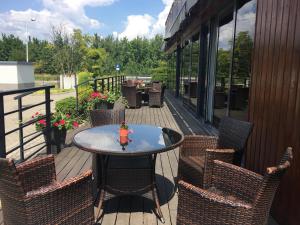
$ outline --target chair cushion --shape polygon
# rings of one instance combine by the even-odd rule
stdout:
[[[178,178],[183,180],[198,187],[202,187],[203,180],[204,162],[204,157],[190,156],[181,156],[180,158],[179,165]]]

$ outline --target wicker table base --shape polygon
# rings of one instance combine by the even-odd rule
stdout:
[[[111,156],[96,154],[93,162],[94,178],[98,188],[99,200],[98,208],[100,209],[103,207],[104,201],[118,196],[127,195],[137,195],[153,200],[156,206],[156,214],[164,224],[165,221],[159,203],[158,191],[156,183],[155,166],[156,158],[156,154],[145,156],[125,157],[115,156]]]

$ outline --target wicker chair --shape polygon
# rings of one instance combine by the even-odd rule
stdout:
[[[0,159],[0,195],[4,220],[4,224],[8,225],[47,224],[93,224],[94,220],[94,212],[92,196],[92,173],[90,170],[78,176],[62,182],[57,182],[56,179],[54,157],[51,155],[46,157],[39,157],[27,162],[22,163],[16,166],[12,159]]]
[[[163,86],[159,83],[153,83],[153,87],[149,90],[148,95],[149,93],[149,106],[157,106],[161,107],[163,105],[164,95],[165,90],[166,86]]]
[[[91,124],[93,127],[97,126],[113,124],[121,124],[123,120],[124,122],[125,120],[125,109],[121,109],[117,110],[115,109],[111,109],[113,110],[94,110],[90,111],[90,118]]]
[[[124,120],[125,122],[125,106],[121,103],[120,102],[116,102],[114,106],[114,109],[110,110],[94,110],[90,111],[90,117],[91,125],[92,127],[104,125],[115,124],[121,124]],[[94,198],[96,198],[98,193],[97,189],[100,185],[101,181],[101,160],[98,154],[93,154],[92,161],[92,165],[94,181],[93,186],[93,192]]]
[[[243,152],[252,129],[252,123],[241,121],[227,117],[222,117],[219,128],[219,136],[203,136],[199,135],[189,136],[185,136],[185,139],[180,149],[180,154],[178,172],[178,179],[183,180],[199,187],[201,187],[206,179],[206,183],[210,178],[209,174],[212,172],[211,164],[215,159],[230,163],[235,162],[233,163],[240,166]]]
[[[277,167],[268,167],[264,176],[263,176],[237,166],[216,160],[213,163],[213,169],[212,182],[208,185],[208,189],[204,190],[187,183],[183,181],[179,181],[178,209],[177,218],[177,225],[222,225],[226,224],[231,225],[266,225],[271,205],[281,178],[290,165],[292,157],[292,149],[288,148],[281,161]]]
[[[141,92],[136,90],[136,86],[129,86],[123,85],[122,88],[122,94],[128,102],[128,106],[132,108],[136,108],[141,107],[141,104],[142,96]]]

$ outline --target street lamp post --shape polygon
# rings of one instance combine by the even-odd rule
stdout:
[[[28,50],[29,34],[28,36],[28,21],[26,21],[26,62],[28,62],[29,61]],[[32,19],[29,21],[33,22],[37,20],[35,18],[30,18]]]

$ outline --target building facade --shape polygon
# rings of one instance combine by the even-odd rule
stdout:
[[[196,116],[217,126],[221,117],[226,116],[252,122],[254,126],[245,155],[247,168],[260,173],[264,173],[265,168],[275,164],[288,145],[294,148],[294,161],[292,167],[284,178],[273,205],[272,214],[280,224],[297,224],[300,219],[300,208],[298,204],[300,197],[300,172],[299,168],[300,160],[300,60],[300,0],[175,0],[166,22],[165,43],[164,49],[168,54],[168,88]]]

